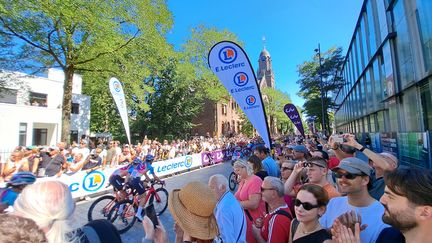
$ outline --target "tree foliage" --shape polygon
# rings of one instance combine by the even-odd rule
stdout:
[[[59,67],[64,71],[65,75],[62,116],[62,140],[68,140],[69,134],[72,90],[72,78],[74,73],[96,72],[127,77],[119,77],[125,81],[136,81],[143,80],[145,76],[141,70],[148,70],[146,60],[133,58],[139,57],[133,50],[141,51],[133,48],[146,46],[150,49],[159,48],[158,44],[165,42],[164,34],[171,28],[172,18],[164,0],[140,0],[118,1],[110,0],[104,1],[88,0],[0,0],[0,33],[2,45],[9,47],[9,58],[0,59],[4,63],[11,60],[14,67],[19,70],[30,68],[36,72],[49,67]],[[124,65],[126,59],[129,64],[134,62],[136,65]],[[141,85],[134,82],[130,82],[130,86]]]
[[[312,60],[306,61],[302,64],[298,66],[298,70],[300,78],[297,82],[300,86],[299,96],[303,97],[306,101],[303,106],[305,111],[309,117],[317,116],[317,122],[323,125],[323,119],[321,109],[321,105],[324,104],[325,116],[326,126],[325,130],[330,131],[330,118],[332,117],[327,112],[331,112],[336,108],[334,101],[333,94],[343,87],[344,83],[343,79],[339,74],[345,57],[342,54],[342,48],[331,48],[324,53],[321,53],[321,59],[322,69],[321,71],[317,54],[313,56]],[[323,102],[321,102],[321,77],[322,75],[323,87]]]

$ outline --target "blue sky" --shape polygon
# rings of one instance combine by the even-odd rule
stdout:
[[[266,47],[272,58],[273,69],[275,74],[276,88],[289,94],[294,104],[301,106],[305,101],[296,95],[299,89],[296,83],[298,77],[297,66],[307,60],[311,59],[314,54],[314,50],[320,42],[322,52],[333,46],[342,46],[345,54],[351,39],[360,11],[363,0],[269,0],[265,1],[255,0],[220,0],[216,1],[202,0],[168,0],[168,5],[174,17],[174,25],[168,37],[168,41],[174,44],[177,49],[190,35],[190,29],[202,24],[208,27],[214,27],[228,30],[236,34],[245,45],[245,49],[256,73],[259,55],[263,47],[262,36],[266,37]]]

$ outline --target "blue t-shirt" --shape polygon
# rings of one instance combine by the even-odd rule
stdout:
[[[348,203],[348,196],[343,197],[336,197],[329,200],[326,211],[323,216],[319,220],[321,225],[325,228],[331,228],[335,219],[342,214],[349,211],[353,210],[361,215],[362,223],[367,225],[366,229],[360,232],[361,243],[375,243],[379,235],[383,229],[390,226],[386,224],[382,221],[382,216],[384,213],[384,207],[379,201],[375,201],[367,207],[357,207],[353,206]]]
[[[276,161],[269,156],[262,160],[262,165],[263,163],[264,170],[266,170],[269,176],[278,177],[280,177],[280,170],[278,166]]]
[[[10,206],[13,206],[14,202],[17,198],[18,197],[18,193],[9,188],[7,189],[1,193],[0,198],[0,202],[4,204],[6,204]]]

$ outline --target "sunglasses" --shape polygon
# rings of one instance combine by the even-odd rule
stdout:
[[[298,206],[302,205],[304,209],[308,211],[313,209],[316,208],[320,207],[320,205],[319,204],[315,205],[310,204],[312,203],[306,202],[301,202],[300,200],[296,199],[294,200],[294,204],[296,207],[300,207]]]
[[[293,168],[286,167],[282,167],[281,170],[284,171],[289,170],[293,170]]]
[[[344,177],[349,180],[352,180],[359,176],[362,176],[362,174],[358,174],[346,173],[337,173],[335,172],[334,174],[336,178],[340,179],[340,178]]]
[[[306,162],[308,163],[303,163],[303,167],[306,167],[304,168],[309,167],[310,168],[314,166],[315,165],[322,168],[326,168],[323,166],[318,164],[312,163],[310,163]]]
[[[265,188],[261,187],[261,192],[263,192],[267,190],[277,190],[274,188]]]

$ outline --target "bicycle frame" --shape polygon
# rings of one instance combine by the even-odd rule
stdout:
[[[154,184],[151,184],[151,186],[148,186],[146,192],[145,202],[144,205],[146,205],[152,195],[154,195],[157,202],[161,201],[159,196],[156,192],[156,189],[154,188]],[[134,206],[139,206],[139,199],[140,195],[135,193],[133,199],[133,203],[129,205],[128,206],[125,212],[125,217],[131,217],[135,215],[134,213],[132,216],[131,212],[131,208]],[[128,197],[131,195],[129,194],[127,197]],[[131,191],[131,193],[134,193],[134,192]]]

